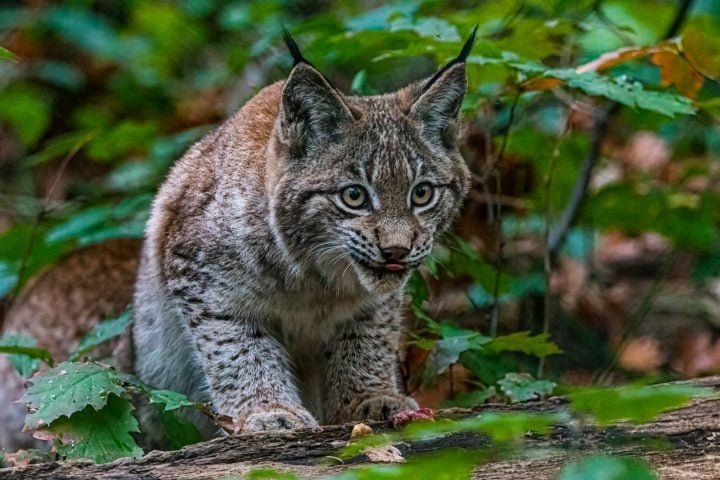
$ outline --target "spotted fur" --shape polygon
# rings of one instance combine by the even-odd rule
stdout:
[[[468,187],[468,171],[456,145],[456,119],[466,88],[465,58],[451,62],[435,76],[386,95],[363,97],[346,96],[333,88],[323,76],[300,56],[286,81],[267,86],[230,119],[190,149],[174,167],[156,197],[148,226],[134,304],[135,372],[154,387],[181,390],[197,400],[209,401],[218,413],[232,418],[238,431],[277,430],[364,419],[382,419],[417,404],[399,391],[397,355],[400,337],[402,293],[409,274],[432,249],[434,241],[457,214]],[[206,419],[194,418],[207,437],[216,433],[216,428]]]

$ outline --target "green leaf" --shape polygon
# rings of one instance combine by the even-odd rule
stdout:
[[[134,150],[145,149],[153,139],[156,134],[157,126],[152,122],[140,122],[128,120],[119,123],[91,140],[87,148],[87,153],[90,158],[100,161],[110,161],[124,156]]]
[[[202,435],[194,424],[177,412],[164,410],[160,409],[159,413],[160,419],[165,431],[166,437],[169,442],[170,446],[173,450],[179,449],[187,445],[195,444],[200,442],[204,439]]]
[[[441,420],[433,422],[414,422],[408,425],[402,432],[402,439],[419,440],[425,440],[460,432],[478,432],[488,434],[494,442],[506,442],[520,439],[529,432],[544,434],[548,433],[550,427],[558,422],[558,417],[554,414],[504,413],[489,412],[476,417],[459,420]]]
[[[485,347],[493,351],[498,352],[508,351],[521,352],[541,358],[550,355],[563,353],[555,343],[548,340],[548,334],[544,333],[533,336],[527,331],[523,331],[508,335],[496,337]]]
[[[458,407],[465,408],[469,408],[483,404],[497,393],[495,387],[490,387],[483,389],[477,389],[470,392],[465,392],[458,395],[455,398],[441,402],[440,406],[443,408]]]
[[[247,473],[244,479],[249,480],[293,480],[298,478],[298,476],[291,472],[281,472],[273,469],[265,468],[260,468],[256,469],[253,469]]]
[[[21,85],[15,85],[0,91],[0,120],[5,122],[12,126],[20,141],[25,147],[32,147],[38,142],[49,126],[51,118],[51,104],[47,101],[45,93],[32,87]]]
[[[476,465],[482,458],[482,452],[456,449],[451,449],[436,454],[416,456],[409,459],[407,463],[387,465],[374,465],[349,469],[339,474],[324,478],[328,480],[365,480],[404,479],[413,478],[418,479],[451,480],[469,478]]]
[[[23,161],[24,165],[30,167],[63,157],[73,152],[78,151],[95,137],[99,134],[96,128],[78,130],[56,136],[43,143],[43,148],[36,153],[27,157]]]
[[[556,383],[546,380],[536,380],[531,375],[524,373],[507,373],[505,377],[497,382],[502,392],[510,398],[512,403],[538,399],[541,395],[550,395],[556,386]]]
[[[110,394],[120,395],[124,393],[117,372],[109,368],[90,363],[81,363],[63,362],[55,367],[44,371],[29,380],[30,385],[27,389],[25,400],[31,412],[27,415],[26,423],[29,428],[37,428],[51,423],[63,416],[67,417],[82,410],[88,406],[100,411],[106,404]]]
[[[12,52],[6,48],[0,46],[0,58],[1,60],[5,60],[16,61],[18,57]]]
[[[604,456],[594,456],[570,463],[564,466],[559,475],[559,480],[654,480],[659,478],[652,470],[646,461],[636,458],[627,458]]]
[[[612,388],[588,388],[573,390],[568,393],[571,408],[580,413],[592,414],[600,425],[607,425],[620,421],[627,421],[638,424],[649,421],[665,411],[680,408],[688,404],[692,398],[710,396],[713,392],[708,389],[684,385],[669,385],[643,386],[630,385]]]
[[[110,339],[120,335],[126,331],[132,319],[131,309],[128,309],[116,318],[107,320],[95,325],[87,335],[81,339],[75,352],[70,357],[71,360],[77,360],[90,351],[104,342]]]
[[[102,409],[97,410],[90,405],[68,417],[58,418],[49,425],[40,429],[37,435],[45,439],[52,439],[58,454],[70,460],[86,459],[99,463],[106,463],[120,458],[129,457],[140,458],[143,452],[129,433],[134,432],[139,432],[137,421],[132,414],[133,407],[130,402],[116,395],[110,395]]]
[[[54,262],[72,248],[72,244],[67,242],[59,242],[51,245],[44,241],[43,236],[46,230],[46,226],[20,223],[0,234],[0,296],[4,295],[17,286],[19,280],[18,276],[24,260],[23,282],[43,267]],[[27,249],[28,251],[27,257],[22,256]],[[28,249],[28,244],[32,241],[32,247]]]
[[[437,324],[436,331],[443,337],[435,341],[433,348],[427,361],[427,365],[430,366],[435,374],[439,374],[443,372],[452,364],[458,362],[459,358],[462,353],[472,349],[479,349],[491,341],[490,337],[486,337],[476,332],[458,327],[448,321],[441,324]]]
[[[31,348],[37,345],[36,339],[27,335],[14,333],[8,333],[0,336],[0,353],[4,353],[8,354],[8,359],[12,365],[23,378],[28,378],[38,369],[40,359],[51,366],[53,362],[49,352],[47,350],[38,348]]]
[[[191,400],[184,394],[170,390],[159,390],[148,388],[144,390],[148,395],[150,403],[155,404],[163,405],[162,411],[169,411],[178,409],[184,407],[196,407],[201,405]]]
[[[646,91],[639,82],[629,82],[620,77],[608,77],[594,72],[578,73],[572,69],[554,69],[545,72],[545,76],[557,78],[566,81],[569,87],[578,89],[592,96],[601,96],[633,108],[639,108],[653,111],[671,117],[680,114],[695,114],[695,109],[690,100],[686,97],[666,91]]]

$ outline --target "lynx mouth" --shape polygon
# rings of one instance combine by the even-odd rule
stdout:
[[[397,263],[380,263],[370,262],[366,260],[355,258],[355,262],[374,277],[380,279],[390,279],[395,278],[400,279],[407,275],[407,274],[411,269],[410,265],[403,263],[395,262]]]

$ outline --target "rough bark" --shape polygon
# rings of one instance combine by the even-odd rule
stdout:
[[[605,428],[578,425],[574,422],[558,425],[545,437],[530,435],[523,440],[523,449],[491,449],[489,440],[481,434],[462,433],[432,440],[403,442],[395,445],[404,457],[451,448],[486,449],[492,459],[478,466],[473,473],[474,479],[555,478],[564,464],[571,460],[599,453],[640,457],[648,461],[662,479],[720,479],[720,400],[716,398],[695,399],[688,407],[666,413],[649,423],[641,425],[622,425]],[[212,479],[232,477],[242,478],[253,469],[269,468],[282,472],[293,472],[301,478],[318,478],[371,462],[366,454],[342,461],[334,455],[349,441],[351,425],[325,427],[309,431],[295,431],[286,433],[236,436],[217,439],[171,452],[151,452],[139,460],[126,459],[103,465],[97,465],[84,462],[54,462],[0,470],[0,479],[123,478],[173,479]],[[452,409],[439,412],[438,416],[459,418],[491,411],[514,412],[558,412],[567,409],[566,402],[559,397],[550,400],[510,406],[491,405],[473,409]],[[720,376],[691,382],[720,390]],[[389,430],[389,425],[375,424],[376,431]]]

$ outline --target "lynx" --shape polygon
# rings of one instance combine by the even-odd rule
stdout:
[[[198,401],[209,401],[216,412],[228,418],[235,432],[291,429],[363,419],[386,419],[399,411],[418,407],[416,403],[399,391],[398,360],[403,289],[410,272],[431,250],[436,237],[449,227],[468,190],[469,173],[456,145],[457,118],[467,85],[465,62],[474,39],[474,31],[457,57],[430,78],[385,95],[361,97],[343,95],[305,58],[289,35],[284,36],[295,62],[287,80],[265,87],[226,122],[195,145],[176,163],[156,196],[147,229],[135,293],[133,335],[136,375],[154,387],[181,391]],[[194,419],[205,436],[217,435],[217,427],[207,419]]]

